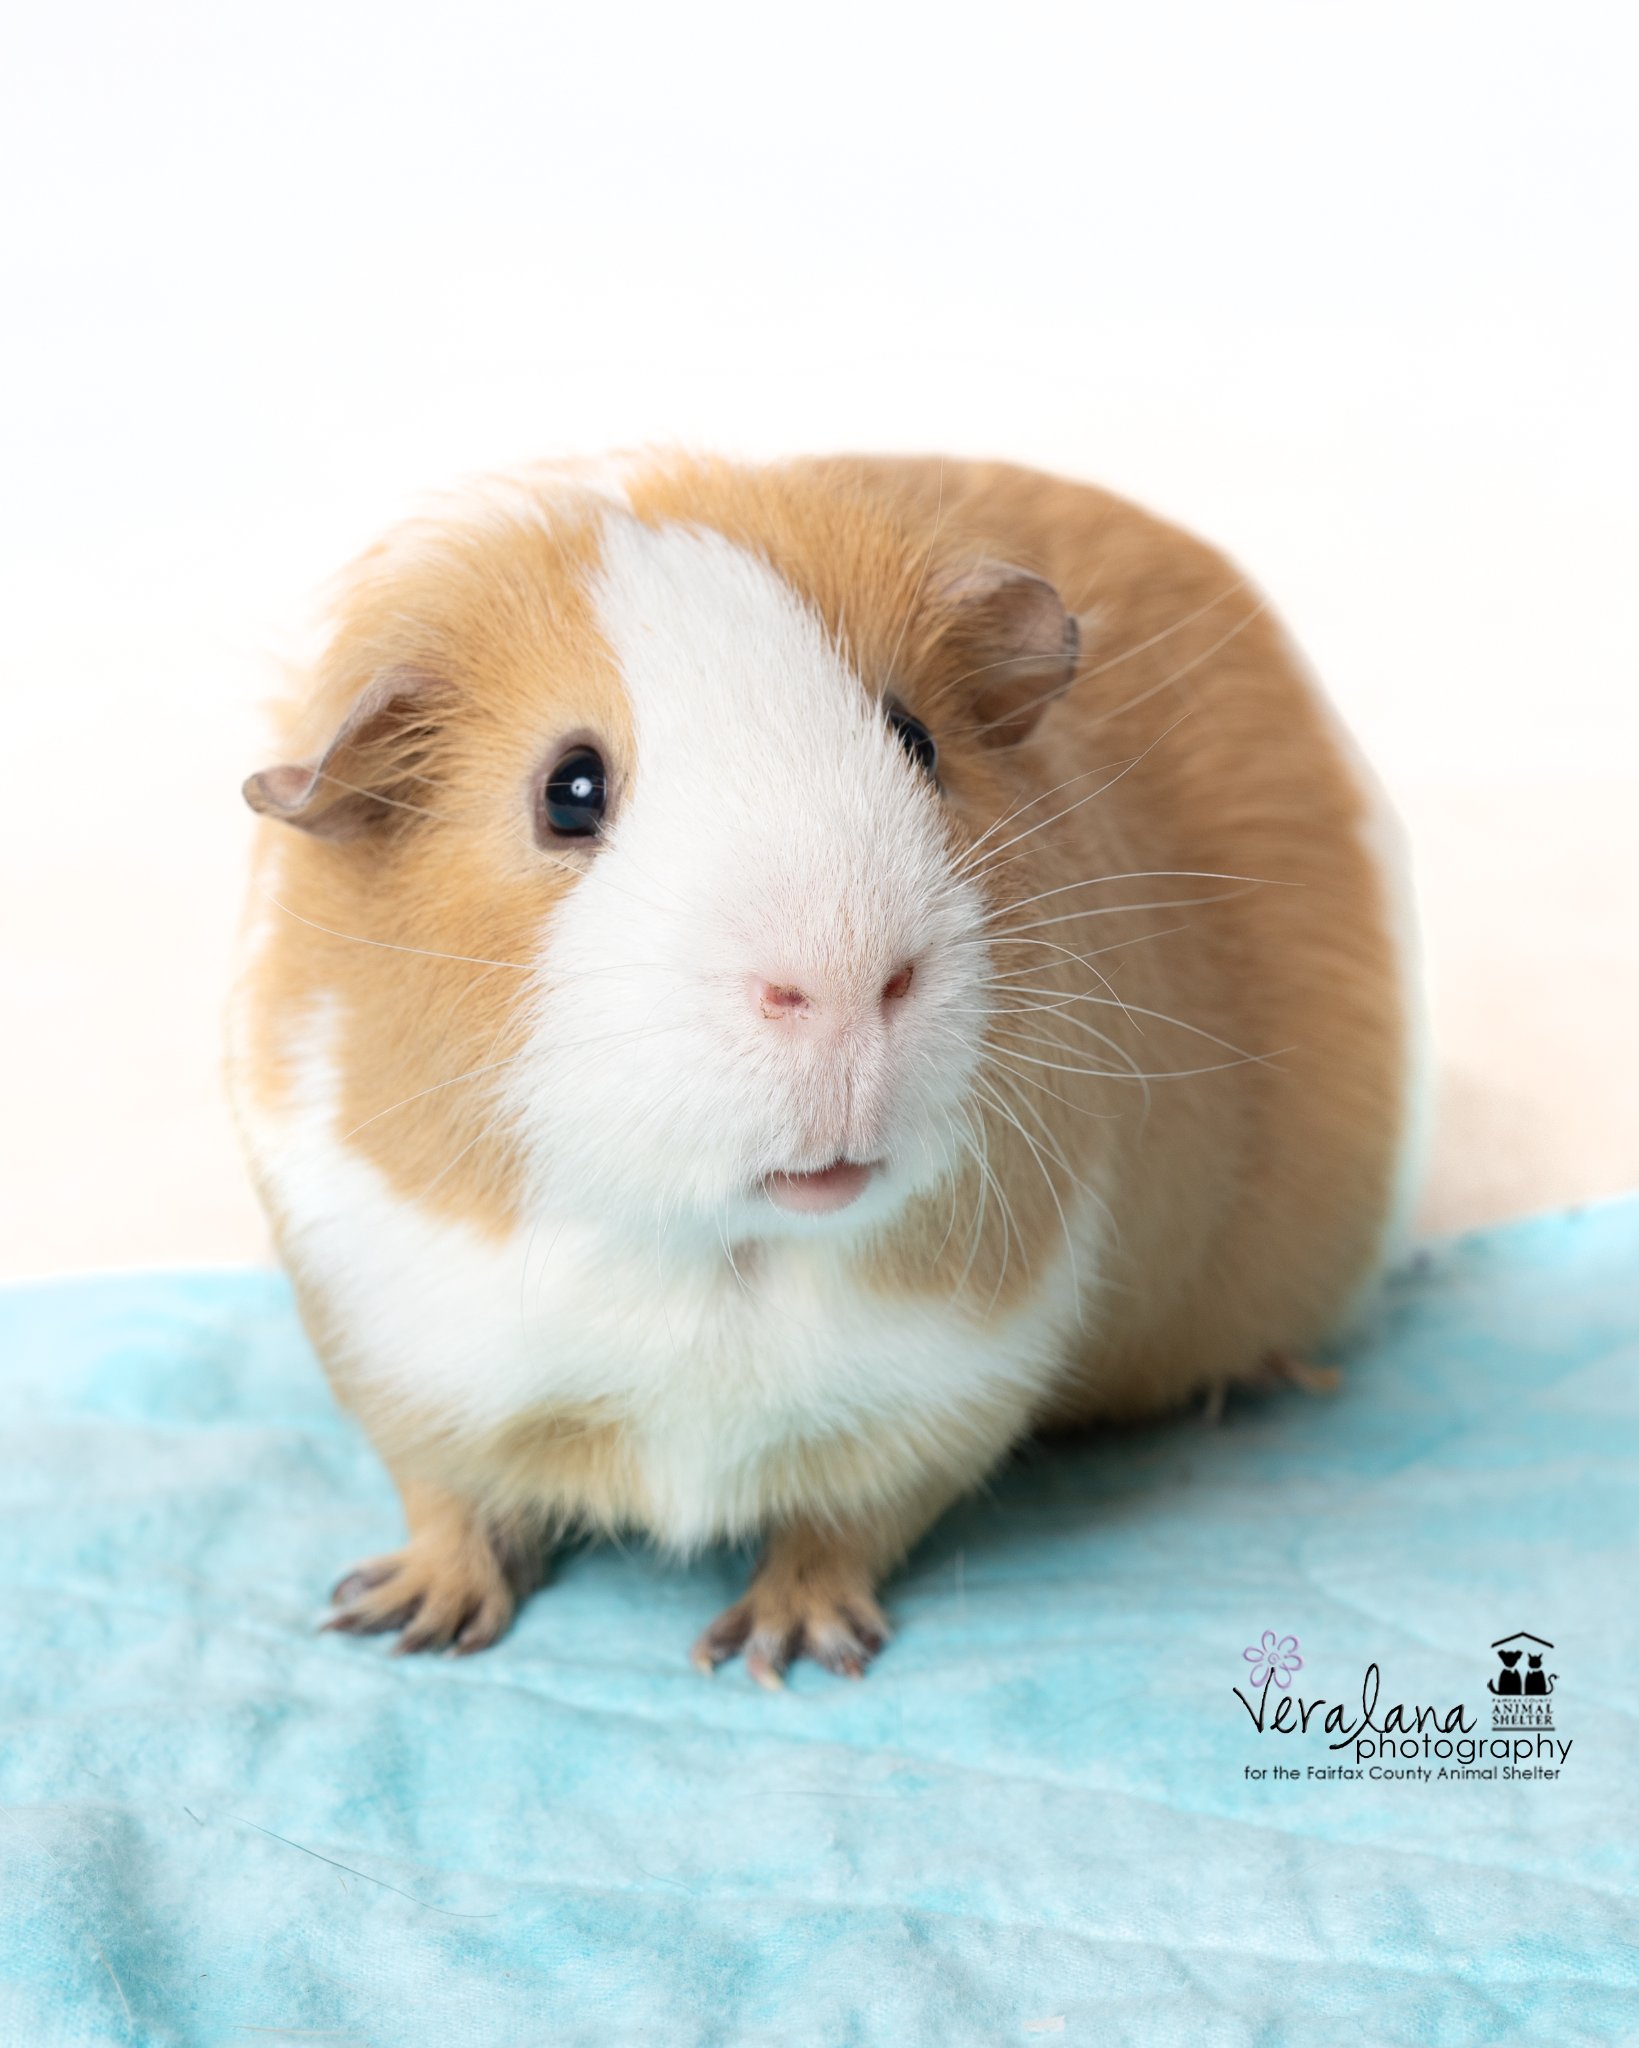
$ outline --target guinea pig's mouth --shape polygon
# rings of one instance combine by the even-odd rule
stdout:
[[[773,1205],[790,1213],[816,1215],[833,1213],[848,1207],[861,1195],[878,1169],[878,1162],[861,1163],[839,1159],[821,1170],[796,1173],[772,1173],[764,1177],[761,1187]]]

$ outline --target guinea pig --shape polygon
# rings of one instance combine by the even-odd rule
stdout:
[[[232,1033],[230,1080],[250,1159],[313,1346],[401,1493],[408,1540],[342,1577],[327,1625],[465,1653],[497,1640],[557,1539],[639,1531],[678,1553],[727,1539],[761,1544],[747,1591],[694,1644],[702,1669],[736,1656],[767,1686],[799,1655],[856,1678],[887,1639],[881,1583],[935,1519],[1032,1431],[1156,1415],[1304,1354],[1338,1328],[1381,1261],[1409,1187],[1417,1095],[1415,972],[1390,823],[1369,775],[1260,596],[1208,546],[1100,490],[1007,466],[931,459],[807,459],[756,467],[670,457],[531,471],[393,533],[346,576],[327,650],[289,710],[281,761],[244,784],[260,830]]]

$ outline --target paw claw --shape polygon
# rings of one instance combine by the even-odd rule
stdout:
[[[402,1628],[413,1619],[420,1605],[420,1595],[391,1608],[369,1604],[366,1598],[360,1598],[323,1623],[324,1629],[361,1635],[379,1634]]]
[[[447,1625],[436,1622],[430,1625],[406,1627],[392,1647],[391,1654],[396,1657],[418,1654],[424,1651],[445,1648],[450,1640]]]
[[[840,1609],[840,1618],[846,1629],[854,1636],[866,1660],[873,1658],[884,1648],[888,1639],[885,1621],[880,1627],[846,1606]]]
[[[766,1691],[777,1692],[785,1690],[785,1682],[781,1669],[772,1663],[762,1653],[752,1652],[746,1658],[747,1674]]]
[[[719,1616],[700,1634],[691,1650],[691,1660],[696,1668],[708,1674],[714,1672],[717,1666],[738,1654],[751,1634],[753,1618],[749,1602],[742,1600]]]
[[[344,1607],[364,1594],[377,1588],[393,1575],[396,1568],[396,1560],[388,1558],[370,1561],[353,1569],[336,1584],[330,1596],[333,1605]]]
[[[492,1598],[480,1604],[478,1610],[467,1619],[456,1633],[450,1648],[452,1654],[465,1656],[473,1654],[493,1645],[505,1631],[511,1618],[511,1609],[508,1603]]]

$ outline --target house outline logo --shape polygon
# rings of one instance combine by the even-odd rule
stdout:
[[[1543,1669],[1547,1653],[1556,1648],[1552,1642],[1529,1631],[1520,1630],[1493,1642],[1491,1647],[1498,1660],[1498,1668],[1489,1679],[1487,1689],[1493,1699],[1493,1725],[1494,1729],[1544,1731],[1553,1729],[1551,1697],[1559,1674]]]

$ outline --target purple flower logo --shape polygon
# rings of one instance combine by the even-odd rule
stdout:
[[[1290,1686],[1292,1673],[1302,1669],[1304,1660],[1298,1655],[1299,1643],[1295,1636],[1288,1635],[1278,1639],[1272,1630],[1262,1633],[1259,1645],[1244,1648],[1243,1656],[1252,1666],[1251,1681],[1255,1687],[1266,1688],[1272,1679],[1283,1690]]]

